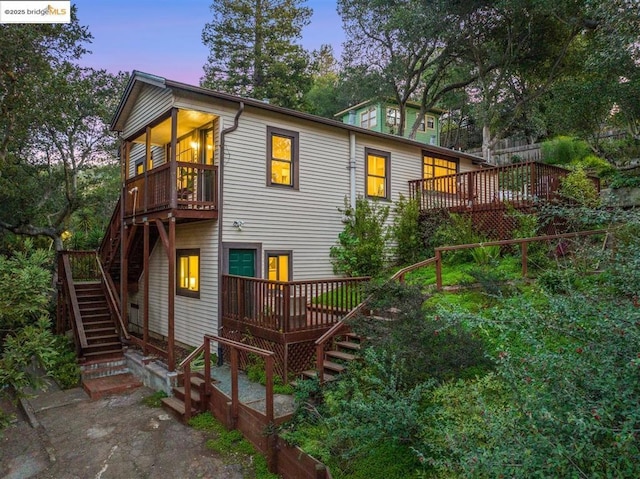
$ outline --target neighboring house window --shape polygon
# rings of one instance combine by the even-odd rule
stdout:
[[[458,171],[458,161],[433,157],[426,153],[423,153],[423,178],[428,179],[438,178],[451,175],[455,175]],[[454,193],[456,192],[456,185],[454,180],[437,180],[433,182],[433,189],[439,191]]]
[[[417,132],[418,131],[424,132],[425,130],[425,116],[423,115],[420,119],[420,121]],[[419,112],[417,113],[416,114],[416,120],[419,118],[420,114]]]
[[[400,110],[396,108],[387,108],[386,115],[386,124],[389,126],[395,126],[400,125]]]
[[[371,149],[365,149],[365,156],[366,160],[365,164],[366,186],[366,197],[386,199],[390,199],[390,153]]]
[[[176,295],[200,298],[200,249],[185,249],[183,250],[176,250],[176,270],[177,278]]]
[[[426,118],[426,128],[429,129],[435,129],[435,117],[433,116],[427,115]]]
[[[291,251],[266,251],[267,262],[268,280],[275,281],[284,281],[282,282],[290,281],[291,275]]]
[[[295,132],[271,127],[267,127],[267,186],[278,185],[287,186],[297,189],[298,185],[299,151],[299,134]]]
[[[371,107],[365,111],[361,113],[360,122],[360,126],[363,128],[374,128],[377,124],[377,112],[376,107]]]

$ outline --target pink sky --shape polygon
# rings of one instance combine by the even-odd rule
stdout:
[[[139,70],[186,83],[197,85],[203,72],[202,67],[207,60],[208,51],[201,43],[201,33],[204,26],[212,17],[209,0],[181,0],[177,1],[155,0],[78,0],[72,3],[77,4],[80,23],[88,27],[94,39],[89,48],[93,53],[83,58],[82,65],[105,69],[111,72]],[[341,19],[337,13],[335,0],[310,0],[306,3],[314,10],[310,25],[303,32],[303,45],[310,50],[319,48],[322,43],[331,43],[338,57],[344,37]]]

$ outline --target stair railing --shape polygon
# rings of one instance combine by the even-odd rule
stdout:
[[[207,387],[210,381],[210,345],[207,345],[207,340],[205,336],[205,342],[188,355],[180,364],[179,366],[183,371],[184,395],[185,414],[184,412],[185,421],[188,421],[191,417],[191,364],[204,350],[205,368],[205,397],[201,398],[201,402],[207,400],[208,396],[207,391]]]
[[[67,309],[71,315],[70,322],[73,332],[78,355],[80,355],[84,349],[86,349],[88,345],[80,312],[79,305],[73,278],[73,274],[69,256],[66,252],[61,252],[60,261],[61,270],[59,274],[63,277],[62,284],[63,293],[68,305]]]
[[[120,334],[126,339],[130,339],[130,336],[124,324],[120,310],[120,306],[121,306],[118,295],[113,293],[117,290],[110,276],[106,274],[97,252],[95,257],[98,267],[103,288],[107,294],[107,301],[111,314],[115,316],[120,330]]]
[[[120,238],[121,230],[121,201],[119,198],[112,214],[110,221],[98,251],[102,262],[109,267],[112,263],[118,250],[117,245]]]
[[[316,364],[317,376],[321,385],[324,381],[324,373],[325,347],[327,342],[339,334],[348,327],[346,322],[351,319],[364,310],[371,300],[373,295],[370,295],[366,298],[319,338],[315,341],[316,353]],[[437,262],[437,258],[433,257],[404,268],[395,273],[387,282],[395,281],[404,282],[404,278],[406,274],[417,269],[433,264]]]

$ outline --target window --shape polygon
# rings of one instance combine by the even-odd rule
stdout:
[[[390,185],[390,153],[371,149],[365,149],[365,154],[366,160],[365,164],[366,186],[366,197],[389,199],[390,195],[389,189]]]
[[[458,171],[458,163],[456,160],[452,160],[434,157],[427,153],[423,153],[423,178],[427,179],[438,178],[451,175],[455,175]],[[452,193],[456,193],[456,186],[454,181],[433,181],[433,189],[437,191],[446,191]]]
[[[431,129],[435,129],[435,117],[430,115],[427,115],[426,118],[426,128]]]
[[[400,125],[400,110],[396,108],[387,108],[386,115],[386,124],[389,126],[395,126]]]
[[[279,129],[271,127],[267,127],[267,185],[272,186],[277,185],[298,188],[299,140],[299,136],[297,132]]]
[[[177,277],[176,293],[177,295],[200,298],[200,275],[199,271],[200,267],[200,249],[186,249],[184,250],[176,250],[176,273]]]
[[[422,116],[422,118],[420,118],[420,122],[418,127],[418,131],[424,132],[425,130],[425,116]],[[420,112],[416,113],[416,119],[417,121],[420,116]]]
[[[273,281],[284,281],[282,282],[290,281],[291,275],[291,251],[272,251],[270,252],[266,252],[267,260],[267,269],[268,275],[267,279]]]
[[[143,161],[140,161],[135,164],[135,175],[140,175],[144,173],[144,165]]]
[[[361,113],[360,122],[360,126],[363,128],[374,128],[377,124],[377,111],[376,107],[371,107],[365,111]]]

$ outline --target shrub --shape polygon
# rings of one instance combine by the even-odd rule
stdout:
[[[330,254],[335,274],[345,274],[352,277],[361,276],[375,276],[381,273],[387,262],[387,243],[390,237],[386,223],[389,213],[389,207],[383,205],[376,201],[371,201],[359,197],[356,202],[356,209],[349,208],[345,198],[345,208],[343,212],[346,221],[344,229],[339,235],[337,244],[331,247]]]
[[[561,196],[579,205],[593,208],[599,206],[601,202],[597,188],[588,176],[583,168],[577,168],[565,177],[561,178],[559,192]]]
[[[414,200],[406,200],[402,194],[395,206],[395,213],[394,224],[392,230],[395,243],[395,257],[399,264],[406,265],[416,263],[428,257],[428,253],[421,233],[420,222],[420,212],[418,202]]]
[[[435,246],[448,246],[479,243],[488,239],[475,231],[473,227],[471,217],[467,215],[463,215],[451,214],[449,221],[441,225],[435,233],[433,242]],[[444,261],[453,264],[465,262],[474,260],[470,249],[465,249],[451,252],[447,252],[443,255]]]
[[[551,140],[546,141],[542,143],[542,157],[544,162],[550,164],[563,165],[567,165],[574,161],[581,160],[590,154],[590,148],[586,142],[574,138],[563,136],[559,136]]]

